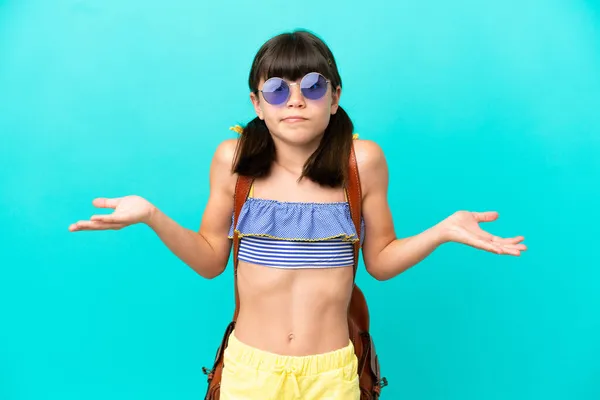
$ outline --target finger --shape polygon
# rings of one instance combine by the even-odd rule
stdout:
[[[502,251],[501,255],[502,254],[506,254],[518,256],[520,255],[522,251],[526,251],[527,247],[523,244],[501,244],[503,245],[498,244],[498,245]]]
[[[503,254],[513,255],[516,256],[520,256],[521,253],[520,250],[511,248],[504,247],[502,250],[503,250]]]
[[[527,246],[523,244],[505,244],[501,246],[503,247],[512,249],[523,250],[527,250]]]
[[[516,253],[520,254],[520,252],[528,250],[527,249],[525,245],[505,245],[501,247],[505,252],[512,253],[510,254]]]
[[[484,239],[479,238],[471,241],[469,244],[474,247],[491,252],[498,254],[502,254],[505,252],[501,246],[491,241]]]
[[[502,244],[494,242],[490,242],[484,239],[481,239],[481,242],[489,244],[487,245],[482,245],[479,247],[491,251],[497,254],[508,254],[518,256],[520,255],[521,251],[526,251],[527,249],[526,245],[522,244]]]
[[[501,244],[517,244],[523,241],[525,237],[519,236],[511,238],[502,238],[497,236],[493,236],[492,239],[494,241]]]
[[[76,231],[101,230],[114,230],[123,228],[126,224],[118,223],[107,223],[96,221],[80,221],[71,225],[68,229],[73,232]]]
[[[99,214],[95,215],[94,215],[89,219],[92,221],[96,221],[106,223],[122,223],[124,222],[121,217],[116,216],[113,214],[107,214],[105,215]]]
[[[479,222],[488,222],[496,220],[498,217],[498,212],[494,211],[487,211],[485,212],[471,212],[471,215]]]
[[[104,208],[115,208],[118,204],[120,202],[121,198],[95,198],[92,203],[95,207]]]
[[[92,227],[98,225],[96,224],[95,224],[90,221],[78,221],[70,226],[69,228],[71,231],[75,231],[90,230]]]
[[[526,246],[523,244],[499,243],[492,238],[501,239],[493,235],[486,233],[482,234],[476,235],[471,236],[467,243],[468,244],[474,247],[495,253],[496,254],[501,254],[520,255],[520,251],[526,250]]]
[[[471,212],[471,213],[475,218],[478,222],[489,222],[493,221],[497,219],[499,214],[495,211],[488,211],[484,212]]]
[[[498,244],[504,245],[505,244],[517,244],[523,241],[524,237],[520,236],[509,238],[504,238],[491,234],[488,232],[481,230],[480,230],[476,232],[473,232],[478,235],[480,238],[487,240],[492,241]]]

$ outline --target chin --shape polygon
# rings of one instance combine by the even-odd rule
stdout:
[[[305,145],[321,140],[323,132],[317,132],[313,129],[302,129],[294,128],[292,129],[285,129],[281,130],[277,136],[282,140],[288,143],[298,145]]]

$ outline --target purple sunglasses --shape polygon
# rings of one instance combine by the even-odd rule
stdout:
[[[262,90],[259,90],[268,103],[274,105],[280,105],[286,102],[290,96],[290,86],[298,84],[296,83],[288,83],[281,78],[276,77],[272,77],[265,82]],[[305,75],[300,82],[300,88],[304,97],[311,100],[316,100],[320,99],[326,94],[329,81],[322,75],[316,72],[312,72]]]

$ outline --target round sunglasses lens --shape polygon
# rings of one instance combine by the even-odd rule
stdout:
[[[302,92],[307,99],[315,100],[319,99],[323,97],[327,91],[327,81],[324,76],[318,73],[309,73],[302,79],[301,84],[301,88]]]
[[[289,93],[289,88],[285,81],[279,78],[271,78],[264,83],[262,91],[264,97],[267,102],[274,105],[281,104],[286,101]]]

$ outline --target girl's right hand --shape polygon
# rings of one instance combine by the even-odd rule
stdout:
[[[110,208],[115,210],[110,214],[103,214],[94,215],[88,220],[79,221],[71,225],[68,229],[72,232],[86,230],[117,230],[130,225],[138,223],[144,223],[148,224],[155,208],[150,202],[139,196],[132,195],[119,198],[98,198],[93,200],[93,205],[99,208]]]

